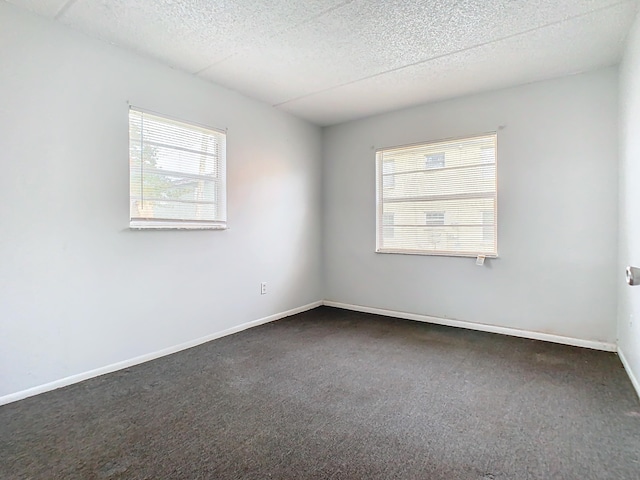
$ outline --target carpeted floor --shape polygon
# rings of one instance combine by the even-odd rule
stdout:
[[[312,311],[226,337],[186,351],[5,406],[0,408],[0,479],[538,479],[640,479],[640,402],[615,354],[321,307]]]

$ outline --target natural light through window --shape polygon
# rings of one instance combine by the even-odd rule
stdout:
[[[130,227],[135,228],[166,228],[219,229],[226,228],[226,132],[185,123],[130,107],[129,116],[130,206]]]
[[[462,256],[497,256],[497,189],[496,166],[497,137],[495,133],[378,150],[376,154],[377,190],[377,252]]]

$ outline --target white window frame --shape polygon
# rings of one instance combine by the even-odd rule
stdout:
[[[498,258],[498,253],[498,202],[497,195],[498,178],[497,171],[498,143],[497,132],[488,132],[486,133],[438,140],[376,149],[376,253],[407,254],[433,256],[473,257]],[[494,190],[490,192],[468,194],[464,193],[444,194],[414,198],[407,197],[407,201],[423,201],[451,200],[469,198],[490,198],[494,200],[493,219],[493,225],[484,225],[484,213],[482,223],[476,226],[481,226],[483,239],[488,229],[493,227],[493,236],[494,240],[492,248],[481,248],[477,251],[472,252],[463,250],[427,250],[400,248],[389,248],[384,246],[383,226],[384,203],[383,173],[382,164],[390,159],[384,157],[384,153],[404,148],[437,146],[443,143],[449,143],[458,141],[462,142],[489,136],[493,136],[495,152],[495,163],[487,162],[485,151],[481,151],[478,157],[478,161],[472,165],[466,166],[456,166],[450,167],[446,165],[439,168],[424,164],[424,172],[431,172],[439,170],[474,168],[481,168],[488,165],[495,165]],[[392,176],[415,173],[415,171],[406,172],[395,170]],[[395,178],[393,182],[396,190],[400,188]],[[482,177],[486,178],[485,170],[482,170]],[[459,227],[464,225],[451,224],[452,227]]]
[[[226,204],[226,130],[218,129],[132,106],[129,109],[130,212],[129,228],[134,229],[172,229],[207,230],[223,230],[227,228]],[[140,209],[137,205],[144,202],[144,188],[140,188],[140,196],[134,196],[134,178],[144,186],[145,163],[141,161],[139,169],[135,167],[132,159],[133,149],[138,147],[142,159],[145,146],[144,135],[144,118],[149,118],[170,128],[174,126],[177,132],[191,132],[205,135],[216,142],[218,155],[213,155],[207,151],[187,148],[169,142],[161,145],[161,148],[186,151],[192,156],[199,155],[204,155],[215,158],[215,164],[214,173],[176,173],[173,178],[185,177],[199,181],[204,185],[208,182],[212,182],[214,190],[214,200],[168,200],[179,204],[190,203],[203,206],[212,205],[214,213],[207,218],[195,218],[195,215],[190,218],[167,218],[145,217],[139,215]],[[134,141],[131,136],[131,123],[133,115],[141,115],[142,120],[140,125],[141,139],[135,141],[139,146],[134,146]],[[154,167],[154,174],[164,172]],[[163,199],[152,199],[152,201],[160,201]]]

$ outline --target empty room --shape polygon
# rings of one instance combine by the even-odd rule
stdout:
[[[640,479],[640,2],[636,0],[312,0],[0,0],[0,479]]]

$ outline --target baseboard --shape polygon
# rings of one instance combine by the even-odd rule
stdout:
[[[574,338],[545,333],[470,322],[458,320],[383,309],[324,300],[323,305],[366,313],[377,314],[392,317],[461,328],[525,338],[545,341],[611,352],[616,352],[617,348],[615,344],[611,343]]]
[[[177,345],[102,367],[0,397],[0,406],[63,387],[95,377],[123,369],[168,355],[229,335],[324,305],[338,308],[442,325],[545,341],[606,351],[617,352],[639,396],[640,396],[640,384],[634,375],[621,350],[617,348],[615,344],[567,337],[543,333],[437,317],[397,311],[324,300],[315,302],[249,322]]]
[[[160,350],[102,367],[78,374],[69,376],[58,380],[0,397],[0,406],[63,387],[92,378],[136,365],[184,350],[229,335],[257,326],[312,309],[322,305],[323,301],[317,301],[312,303],[249,322],[221,331]]]
[[[623,366],[640,400],[640,383],[636,377],[631,367],[623,353],[623,352],[619,347],[617,352]]]

